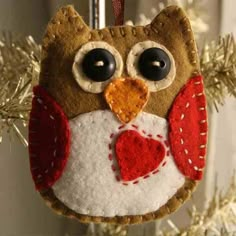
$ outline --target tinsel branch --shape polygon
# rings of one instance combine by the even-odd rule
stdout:
[[[196,236],[205,236],[216,235],[223,236],[236,235],[236,231],[235,227],[236,223],[236,180],[234,176],[233,179],[228,189],[225,194],[220,193],[216,188],[216,190],[211,201],[206,209],[202,212],[198,211],[194,204],[190,212],[190,216],[191,222],[189,226],[183,229],[179,229],[173,222],[169,221],[169,224],[172,230],[167,231],[165,230],[158,232],[158,236],[189,236],[187,235]],[[178,233],[175,232],[178,231]]]
[[[236,44],[234,39],[232,35],[227,35],[224,37],[220,37],[218,41],[214,41],[208,44],[206,44],[202,51],[200,60],[202,73],[204,77],[205,89],[209,106],[211,108],[214,106],[218,111],[218,105],[223,105],[226,97],[228,96],[232,96],[236,98]]]
[[[121,225],[109,224],[101,223],[103,224],[96,224],[98,225],[91,224],[89,225],[88,230],[86,236],[128,236],[128,226]]]
[[[39,72],[40,68],[39,64],[40,60],[40,46],[36,44],[32,37],[20,38],[12,37],[14,36],[10,33],[3,32],[0,38],[0,141],[2,141],[3,133],[5,129],[8,133],[14,132],[22,142],[23,144],[27,146],[27,140],[20,131],[21,125],[26,126],[28,122],[29,112],[31,107],[32,93],[32,87],[38,83]]]

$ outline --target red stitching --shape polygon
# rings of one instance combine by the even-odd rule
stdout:
[[[111,170],[114,172],[118,171],[117,167],[113,164],[111,166]],[[108,156],[108,158],[110,161],[114,161],[113,158],[113,156],[111,152]],[[117,174],[116,176],[116,180],[119,182],[121,180],[119,176]],[[112,144],[109,144],[109,148],[113,149],[112,148]]]
[[[150,177],[151,176],[147,175],[142,178],[146,179]]]
[[[117,174],[116,179],[119,183],[120,179],[120,178]]]
[[[167,147],[169,147],[169,143],[168,140],[165,140],[164,142]]]
[[[119,130],[125,127],[125,125],[122,125],[118,127]]]
[[[111,167],[114,172],[116,171],[116,168],[113,164]]]
[[[166,160],[162,165],[163,168],[166,164]]]
[[[155,174],[159,172],[159,170],[155,170],[157,171],[152,172],[152,174]]]
[[[138,178],[145,175],[154,170],[161,164],[164,159],[166,155],[166,149],[163,142],[158,141],[160,140],[149,139],[145,137],[138,132],[134,130],[125,131],[119,136],[115,145],[115,149],[118,163],[120,167],[121,174],[121,178],[126,181],[134,181]],[[142,155],[147,155],[144,161]],[[136,164],[130,165],[133,161]],[[148,137],[152,137],[151,133]],[[129,157],[127,160],[127,156]]]
[[[113,158],[112,155],[112,154],[109,154],[108,158],[111,162]]]
[[[151,176],[149,175],[145,175],[147,176],[139,177],[137,181],[126,183],[128,182],[122,182],[122,184],[126,186],[132,183],[133,184],[138,184],[140,182],[140,178],[145,179],[149,178]],[[112,171],[116,172],[117,171],[118,171],[117,167],[113,164],[111,166]],[[166,147],[169,147],[169,142],[170,141],[166,140],[161,141],[164,143]],[[115,176],[115,177],[117,181],[122,181],[121,177],[118,175]],[[112,157],[114,156],[110,153],[108,157],[110,161],[112,161],[114,157]],[[158,169],[150,173],[153,174],[153,175],[158,173],[161,171]],[[156,137],[160,138],[158,139],[162,139],[164,138],[161,134],[157,134]],[[132,124],[131,126],[136,129],[138,130],[139,127],[136,125]],[[127,125],[122,125],[118,127],[119,130],[124,128]],[[166,150],[166,156],[170,156],[170,150]],[[165,160],[161,165],[161,167],[163,167],[165,166],[167,162]],[[110,150],[112,149],[112,145],[111,142],[108,146]],[[147,137],[152,138],[153,136],[153,134],[148,134]],[[146,135],[148,133],[144,130],[141,131],[141,132]],[[110,138],[113,138],[115,135],[113,132],[110,136]]]
[[[138,129],[138,126],[133,124],[132,127],[135,127],[133,128]]]

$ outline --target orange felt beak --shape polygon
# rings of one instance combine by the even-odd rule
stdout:
[[[127,123],[134,119],[142,110],[146,104],[148,100],[149,94],[148,88],[144,81],[139,79],[125,78],[119,78],[112,81],[105,89],[104,94],[106,100],[109,106],[113,113],[115,113],[119,120],[123,123]]]

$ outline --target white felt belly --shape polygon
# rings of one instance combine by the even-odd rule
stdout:
[[[58,199],[63,202],[66,206],[78,213],[94,216],[101,216],[108,217],[130,215],[137,215],[149,213],[157,210],[167,202],[185,182],[185,178],[178,170],[170,152],[166,149],[166,156],[157,174],[150,173],[148,178],[141,177],[136,180],[136,184],[131,181],[125,183],[117,180],[117,176],[112,167],[116,167],[117,164],[112,140],[116,140],[119,134],[125,130],[135,130],[145,135],[152,135],[153,139],[167,139],[168,125],[166,120],[155,115],[143,112],[133,121],[124,127],[109,110],[99,111],[83,114],[70,121],[71,135],[71,152],[64,172],[62,176],[53,187],[54,192]]]

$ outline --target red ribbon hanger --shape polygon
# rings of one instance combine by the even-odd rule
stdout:
[[[113,10],[115,19],[115,23],[116,27],[118,25],[123,25],[124,23],[124,10],[125,0],[112,0],[112,1]]]

